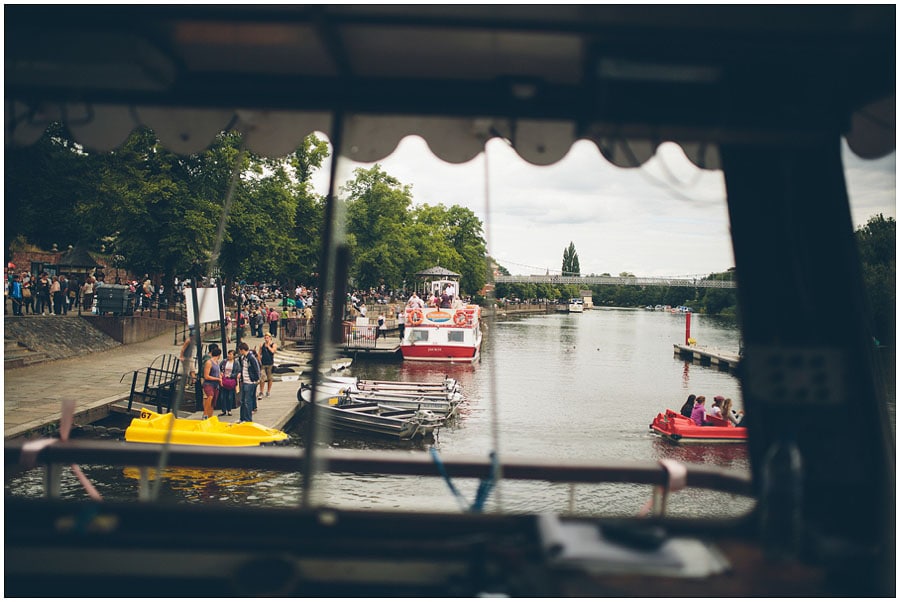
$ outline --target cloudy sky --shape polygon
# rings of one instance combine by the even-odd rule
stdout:
[[[561,269],[563,250],[573,241],[580,261],[581,274],[629,272],[637,276],[652,277],[704,276],[734,266],[722,172],[698,170],[684,156],[679,146],[667,143],[659,147],[656,156],[639,169],[621,169],[605,161],[593,143],[579,140],[564,159],[552,166],[536,167],[519,158],[505,142],[494,138],[487,145],[489,172],[486,187],[484,155],[458,166],[437,160],[420,137],[406,137],[392,155],[379,162],[387,173],[412,186],[414,204],[458,205],[470,208],[485,224],[490,254],[513,274],[543,274]],[[845,148],[844,157],[854,225],[861,225],[878,212],[895,219],[896,154],[876,161],[860,161]],[[327,193],[328,165],[318,172],[315,184],[318,192]],[[373,165],[342,161],[339,182],[356,168]],[[489,213],[486,209],[486,188],[489,192]]]

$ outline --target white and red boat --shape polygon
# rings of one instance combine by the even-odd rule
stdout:
[[[421,307],[414,303],[405,309],[405,331],[400,347],[403,360],[443,362],[475,362],[480,356],[480,349],[482,342],[481,317],[481,307],[477,305],[462,304],[455,295],[450,307],[427,307],[427,298]],[[448,285],[454,286],[453,291],[458,291],[458,281],[446,279],[438,279],[430,282],[430,290],[432,294],[440,295]]]

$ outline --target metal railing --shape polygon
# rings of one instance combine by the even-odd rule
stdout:
[[[46,470],[45,493],[46,497],[58,497],[61,467],[73,464],[86,464],[139,467],[141,474],[138,494],[141,499],[147,499],[149,468],[156,467],[165,446],[156,444],[130,443],[90,440],[55,441],[30,452],[25,447],[28,443],[10,442],[5,443],[5,467],[7,472],[16,467],[44,466]],[[564,465],[538,461],[507,461],[502,464],[502,479],[509,480],[575,484],[622,483],[650,485],[661,488],[663,495],[654,497],[654,510],[659,514],[665,507],[665,494],[668,490],[670,475],[667,469],[660,464],[645,462],[607,466],[573,462]],[[167,452],[167,467],[254,469],[299,474],[305,465],[305,450],[294,447],[268,447],[248,448],[171,445]],[[443,478],[434,461],[426,454],[414,455],[385,452],[328,449],[316,451],[321,472],[411,476]],[[685,487],[709,489],[738,495],[753,496],[753,488],[749,475],[713,466],[689,464],[685,477]],[[488,460],[460,456],[442,458],[443,469],[455,478],[487,479],[492,474],[493,464]]]
[[[578,285],[610,285],[643,286],[679,287],[698,288],[715,288],[732,289],[737,287],[736,281],[720,280],[665,278],[635,277],[538,275],[499,275],[494,278],[495,283],[571,284]]]

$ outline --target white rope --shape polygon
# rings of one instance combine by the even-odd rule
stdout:
[[[496,393],[498,389],[496,376],[497,372],[495,359],[496,353],[492,353],[487,356],[488,370],[488,395],[490,399],[491,417],[491,433],[492,449],[497,461],[492,465],[497,467],[494,479],[496,506],[498,511],[502,513],[502,491],[501,487],[502,465],[500,450],[498,397]],[[484,166],[485,236],[487,250],[486,257],[488,273],[493,275],[493,268],[491,264],[491,227],[490,194],[490,183],[488,153],[487,145],[484,145]],[[487,303],[489,308],[493,305],[494,293],[492,289],[487,295]]]

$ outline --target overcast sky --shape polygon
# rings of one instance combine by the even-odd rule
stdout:
[[[391,156],[378,162],[386,172],[412,187],[414,204],[460,205],[471,209],[484,222],[490,254],[513,274],[538,274],[559,272],[564,249],[573,241],[583,275],[626,272],[645,277],[705,276],[734,266],[722,172],[699,170],[685,158],[679,146],[668,143],[659,147],[657,154],[640,169],[617,168],[605,160],[592,142],[578,141],[564,159],[552,166],[536,167],[523,160],[503,141],[493,138],[488,144],[490,216],[485,209],[485,163],[483,154],[464,164],[447,164],[434,156],[420,137],[406,137]],[[861,225],[878,212],[895,219],[896,153],[878,161],[861,161],[845,148],[844,158],[854,224]],[[316,173],[315,184],[318,193],[327,193],[328,164]],[[342,174],[351,174],[353,169],[374,164],[342,163]]]

